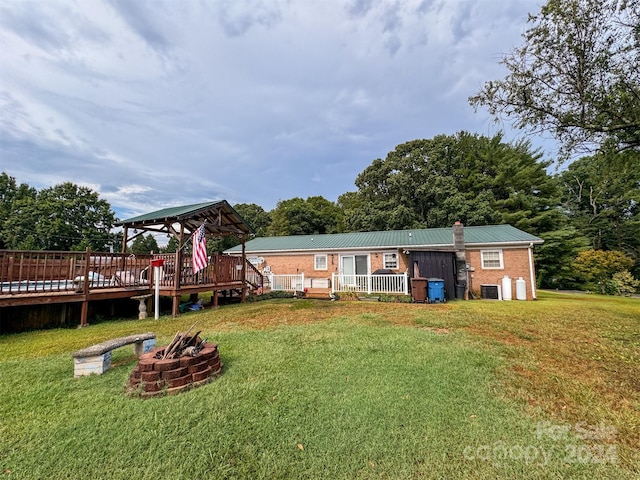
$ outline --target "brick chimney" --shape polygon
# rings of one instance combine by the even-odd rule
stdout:
[[[460,221],[456,221],[453,226],[453,239],[454,247],[456,251],[463,251],[463,253],[465,249],[464,242],[464,234],[463,225]]]

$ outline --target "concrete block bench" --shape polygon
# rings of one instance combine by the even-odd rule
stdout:
[[[156,335],[152,332],[113,339],[103,342],[72,353],[71,355],[74,360],[74,376],[75,378],[92,374],[101,374],[108,370],[111,366],[111,362],[112,350],[126,345],[133,344],[135,353],[138,357],[143,354],[155,348],[155,341]]]

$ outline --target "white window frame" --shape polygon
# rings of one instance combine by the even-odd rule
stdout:
[[[390,269],[395,270],[399,268],[399,257],[397,252],[385,252],[387,253],[383,253],[383,268],[386,269]],[[387,266],[388,261],[387,257],[392,257],[391,261],[395,263],[395,266]]]
[[[481,265],[483,270],[497,270],[504,269],[503,253],[502,249],[490,249],[492,250],[486,249],[488,250],[481,250]],[[490,262],[495,262],[495,258],[490,258],[485,259],[485,255],[490,253],[493,254],[498,253],[499,266],[488,266],[485,264],[485,260],[492,261]]]
[[[328,269],[328,255],[326,254],[315,254],[314,257],[314,270],[319,271],[327,271]],[[324,267],[318,265],[318,260],[320,259],[324,259]]]

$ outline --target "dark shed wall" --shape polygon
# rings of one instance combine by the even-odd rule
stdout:
[[[410,277],[441,278],[444,280],[445,288],[445,299],[450,300],[455,299],[455,276],[456,272],[455,265],[455,253],[451,252],[432,252],[427,251],[423,252],[410,252]]]

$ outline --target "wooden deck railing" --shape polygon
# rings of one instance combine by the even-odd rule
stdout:
[[[180,276],[178,288],[187,286],[230,284],[242,282],[242,258],[225,255],[213,255],[208,266],[196,274],[193,273],[192,260],[189,255],[166,254],[140,255],[113,253],[77,252],[0,250],[0,295],[9,295],[25,293],[79,291],[85,292],[97,289],[141,287],[153,284],[153,269],[150,265],[152,259],[164,259],[164,265],[160,282],[161,288],[172,289],[176,287],[176,274]],[[246,261],[245,281],[256,288],[262,285],[262,275],[254,266]],[[176,268],[180,257],[180,266]]]
[[[149,281],[145,278],[150,262],[151,256],[108,253],[77,252],[0,250],[0,294],[11,294],[41,292],[75,291],[87,288],[91,289],[136,286],[143,285]]]
[[[62,280],[71,279],[75,276],[77,271],[78,259],[83,258],[84,252],[36,252],[22,251],[0,250],[0,281],[4,284],[23,281],[28,282],[34,282],[50,280]]]
[[[264,280],[263,279],[263,274],[251,263],[248,260],[246,263],[247,267],[246,274],[246,282],[253,286],[255,288],[263,287]]]
[[[242,302],[248,290],[262,286],[262,275],[247,261],[243,269],[242,258],[223,255],[213,255],[208,266],[196,274],[193,273],[192,262],[190,255],[172,254],[137,255],[114,253],[39,251],[0,250],[0,308],[81,302],[80,326],[88,325],[89,303],[95,300],[113,300],[151,293],[155,282],[155,270],[152,266],[152,260],[162,258],[164,262],[160,278],[160,294],[173,297],[172,315],[178,316],[180,297],[185,294],[191,295],[213,290],[214,305],[217,305],[218,291],[242,290]]]
[[[175,268],[178,261],[178,255],[173,254],[154,254],[153,259],[161,259],[165,262],[161,272],[160,287],[171,288],[175,286],[176,272],[180,272],[180,286],[190,286],[202,284],[230,284],[242,281],[242,258],[233,256],[213,254],[210,258],[209,264],[195,275],[193,271],[192,258],[187,255],[183,255],[180,261],[180,268]],[[262,274],[247,260],[246,265],[246,281],[255,288],[262,286]]]

